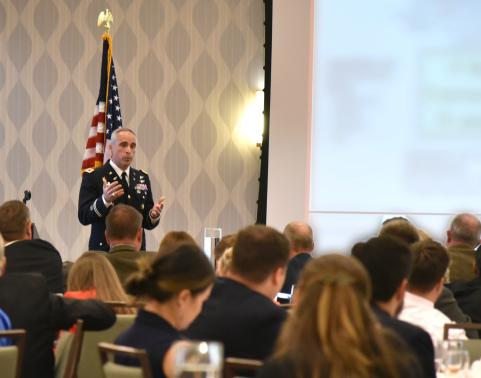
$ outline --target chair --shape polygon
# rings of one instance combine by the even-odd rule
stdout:
[[[469,354],[471,362],[481,359],[481,339],[463,339],[461,340],[455,340],[461,343],[463,349],[467,350]],[[443,340],[449,340],[449,330],[453,329],[476,330],[481,331],[481,323],[448,323],[444,325]]]
[[[115,345],[110,343],[100,342],[98,346],[102,368],[105,378],[152,378],[152,374],[147,354],[145,350],[137,349],[129,347]],[[139,360],[139,367],[127,366],[121,365],[114,362],[116,356],[126,356]]]
[[[263,362],[259,360],[229,357],[224,360],[224,378],[247,377],[254,377],[259,369],[263,364]]]
[[[25,347],[25,342],[26,334],[25,330],[8,330],[4,331],[0,331],[0,338],[11,338],[15,345],[0,347],[0,370],[2,378],[21,378],[21,372],[22,360]]]
[[[59,338],[55,351],[55,378],[76,378],[76,373],[80,357],[81,348],[83,339],[83,320],[77,320],[74,333],[66,332]]]
[[[481,323],[446,323],[444,326],[443,340],[448,340],[449,338],[449,330],[451,329],[455,329],[474,330],[481,331]]]
[[[77,371],[77,378],[83,378],[102,377],[102,368],[100,358],[97,349],[98,342],[108,342],[112,343],[119,335],[132,325],[136,315],[117,315],[117,320],[111,328],[103,331],[84,331],[82,346]]]

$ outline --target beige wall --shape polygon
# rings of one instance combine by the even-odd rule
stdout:
[[[155,197],[165,195],[168,201],[160,226],[147,236],[147,249],[156,249],[163,234],[173,228],[190,231],[200,241],[203,228],[217,226],[230,233],[255,220],[259,169],[259,150],[236,136],[236,125],[255,95],[255,91],[263,87],[264,41],[264,6],[262,0],[135,0],[102,1],[42,0],[0,0],[0,107],[2,111],[0,122],[0,201],[22,197],[24,188],[32,189],[33,197],[29,205],[41,236],[55,244],[65,259],[73,259],[86,249],[89,230],[79,224],[76,215],[82,155],[98,91],[100,67],[101,29],[96,28],[97,14],[108,6],[116,19],[112,31],[124,126],[137,130],[139,146],[135,166],[149,172]]]
[[[268,184],[267,223],[281,229],[291,220],[308,220],[309,202],[309,177],[311,114],[312,53],[313,37],[312,0],[275,0],[273,11],[272,74],[270,114],[269,175]]]

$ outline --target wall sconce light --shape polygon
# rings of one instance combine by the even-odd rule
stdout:
[[[253,127],[256,127],[255,136],[256,134],[256,145],[257,147],[261,147],[263,141],[264,123],[264,92],[263,90],[260,90],[256,91],[256,101],[255,99],[257,115],[258,119],[255,126]]]
[[[258,147],[261,147],[263,139],[264,125],[264,94],[263,90],[257,90],[255,95],[247,105],[237,126],[236,131],[237,134],[240,139],[245,141],[250,145],[254,144]]]

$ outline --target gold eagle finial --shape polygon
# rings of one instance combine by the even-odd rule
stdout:
[[[105,25],[104,25],[106,33],[109,33],[110,28],[110,24],[114,22],[112,13],[111,13],[109,9],[104,10],[106,11],[101,11],[99,14],[97,24],[98,27],[100,27],[102,23],[105,23]]]

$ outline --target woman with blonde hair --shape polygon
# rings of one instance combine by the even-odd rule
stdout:
[[[174,375],[173,368],[174,351],[178,341],[183,339],[181,331],[187,328],[200,312],[203,303],[210,294],[215,276],[211,264],[200,248],[194,244],[181,244],[169,253],[161,253],[152,261],[144,260],[139,272],[132,275],[127,282],[126,287],[127,292],[143,302],[143,309],[139,310],[134,324],[116,340],[116,344],[145,349],[149,357],[152,372],[154,377],[170,377]],[[134,363],[129,359],[119,358],[116,362],[129,365]]]
[[[351,377],[362,378],[421,377],[420,368],[403,342],[380,326],[371,312],[369,303],[371,290],[369,277],[362,265],[352,257],[330,254],[314,259],[306,265],[296,288],[293,311],[283,328],[277,344],[273,359],[265,364],[257,377],[317,378],[321,377],[338,378]]]
[[[63,295],[68,298],[82,299],[93,298],[103,301],[110,302],[128,302],[128,298],[122,287],[116,272],[111,264],[103,253],[95,252],[84,252],[75,262],[70,269],[67,282],[67,292]],[[136,312],[131,308],[115,307],[114,310],[120,314],[128,314]]]

